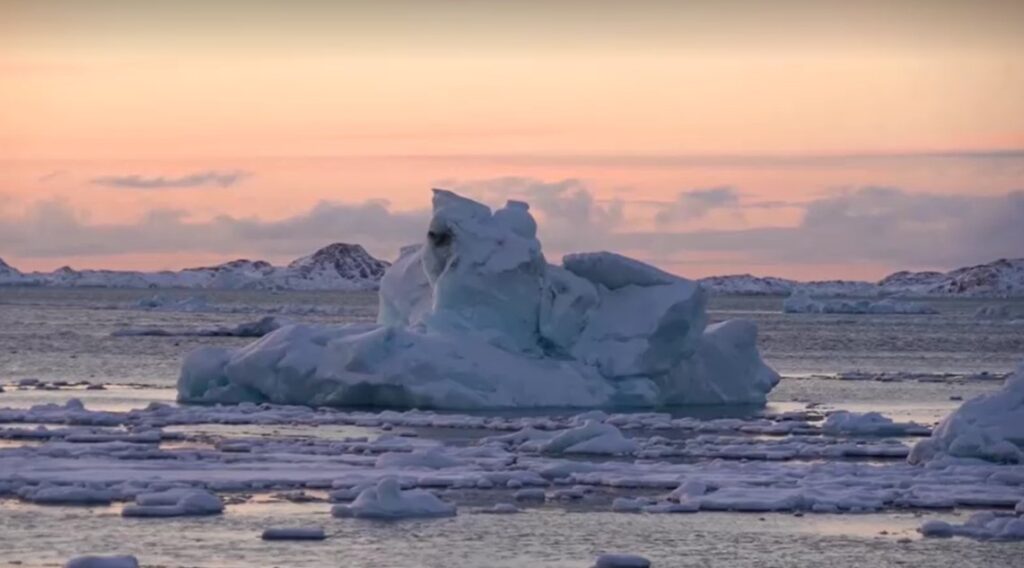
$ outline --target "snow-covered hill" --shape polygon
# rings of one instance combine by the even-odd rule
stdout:
[[[274,275],[272,279],[275,287],[285,289],[308,290],[333,289],[375,289],[389,264],[372,257],[362,246],[355,244],[336,243],[323,248],[308,256],[297,259],[289,264],[287,268]]]
[[[1024,297],[1024,258],[1014,259],[1001,259],[986,264],[956,269],[945,273],[932,271],[918,272],[901,271],[890,275],[876,283],[860,281],[846,281],[842,280],[803,282],[772,277],[756,277],[748,274],[712,277],[701,279],[700,283],[714,293],[724,295],[788,295],[798,289],[816,297],[863,297],[884,296],[929,297]]]
[[[229,289],[330,290],[375,290],[389,263],[375,258],[358,244],[334,243],[281,267],[266,262],[241,259],[210,267],[191,268],[178,271],[146,272],[99,270],[80,270],[64,267],[49,273],[24,274],[0,259],[0,286],[27,285],[62,287]],[[787,296],[799,289],[814,297],[873,297],[886,296],[921,297],[1024,297],[1024,258],[997,260],[986,264],[956,269],[948,272],[896,272],[876,282],[838,280],[805,282],[775,277],[762,277],[746,274],[707,277],[700,280],[701,284],[713,293],[721,295],[764,295]]]
[[[241,259],[210,267],[190,268],[179,271],[146,272],[99,270],[80,270],[64,267],[49,273],[23,274],[0,260],[0,285],[34,285],[58,287],[147,288],[342,290],[375,290],[388,263],[372,257],[362,246],[342,243],[335,243],[294,261],[285,267],[274,266],[267,262]]]
[[[0,259],[0,285],[16,285],[27,284],[28,278],[16,269]]]
[[[929,272],[898,272],[880,281],[879,285],[885,292],[921,296],[1013,297],[1024,296],[1024,258],[1016,259],[1001,259],[985,264],[955,269],[947,273]]]

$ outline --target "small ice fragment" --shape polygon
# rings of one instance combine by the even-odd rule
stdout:
[[[290,527],[288,528],[269,528],[264,530],[261,538],[264,540],[322,540],[326,538],[323,528],[319,527]]]
[[[544,490],[540,488],[527,488],[525,489],[521,489],[515,492],[513,496],[516,501],[543,501],[547,498]]]
[[[954,530],[951,524],[942,520],[932,519],[923,523],[919,529],[920,533],[925,536],[936,537],[950,537],[954,535]]]
[[[403,491],[395,477],[389,476],[380,480],[376,486],[364,489],[351,505],[337,505],[332,510],[332,516],[344,518],[348,517],[389,519],[455,516],[457,507],[441,500],[432,493],[421,489]]]
[[[592,568],[648,568],[652,565],[649,560],[641,556],[630,554],[603,554],[598,557],[595,562]]]
[[[65,563],[64,568],[138,568],[139,564],[136,557],[128,555],[120,555],[118,556],[81,556],[70,559]]]
[[[203,489],[170,489],[165,491],[152,493],[143,493],[136,496],[136,504],[125,506],[122,512],[122,516],[129,517],[167,517],[212,515],[222,513],[224,508],[223,502],[218,496]]]
[[[490,507],[479,511],[480,513],[491,514],[514,514],[522,512],[522,510],[514,505],[509,503],[498,503]]]

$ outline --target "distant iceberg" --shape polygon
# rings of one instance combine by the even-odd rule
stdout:
[[[920,303],[897,300],[888,298],[877,301],[873,301],[865,299],[855,300],[848,300],[834,299],[822,301],[812,299],[805,289],[798,288],[788,297],[783,301],[783,312],[788,313],[860,314],[873,314],[877,315],[894,314],[917,315],[933,315],[938,313],[934,308]]]
[[[178,384],[179,401],[214,403],[266,402],[320,406],[375,406],[461,409],[531,407],[644,407],[686,404],[762,404],[780,377],[762,361],[756,346],[757,325],[740,319],[707,326],[706,293],[698,284],[625,257],[608,252],[567,255],[560,266],[547,264],[536,236],[537,226],[526,203],[513,201],[493,213],[487,206],[444,190],[434,190],[433,215],[423,245],[406,247],[381,280],[379,317],[376,324],[286,326],[241,349],[203,347],[187,356]]]

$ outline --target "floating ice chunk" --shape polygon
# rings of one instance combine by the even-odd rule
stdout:
[[[365,489],[350,505],[337,505],[331,510],[334,517],[346,517],[392,519],[424,517],[436,517],[455,516],[456,507],[439,499],[432,493],[420,489],[402,490],[397,479],[389,476],[380,480],[376,486]]]
[[[517,501],[538,501],[542,502],[546,500],[546,494],[544,490],[540,488],[527,488],[525,489],[520,489],[514,493],[513,498]]]
[[[551,439],[540,444],[539,450],[546,453],[595,454],[616,455],[634,453],[639,447],[636,441],[627,438],[613,425],[592,420],[587,420],[582,426],[564,431],[556,435]]]
[[[262,540],[323,540],[327,537],[322,527],[289,527],[287,528],[269,528],[264,530],[261,536]]]
[[[705,482],[698,480],[690,480],[683,483],[669,494],[668,499],[674,501],[684,501],[705,495],[708,491],[708,487]]]
[[[64,564],[64,568],[138,568],[139,564],[137,558],[129,555],[109,556],[91,556],[81,556],[70,559]]]
[[[706,294],[698,284],[613,253],[595,253],[567,256],[561,268],[546,263],[527,204],[513,201],[493,213],[485,206],[443,190],[435,190],[433,215],[423,246],[405,249],[381,284],[379,323],[341,326],[286,326],[239,350],[205,349],[188,356],[179,379],[178,397],[180,401],[212,403],[269,402],[284,404],[464,408],[540,407],[631,407],[673,404],[765,403],[766,393],[778,382],[778,375],[764,364],[756,348],[756,325],[738,320],[706,327]]]
[[[954,536],[955,532],[954,526],[948,522],[936,519],[932,519],[925,522],[920,526],[918,530],[922,535],[932,537],[950,537]]]
[[[462,465],[461,461],[449,455],[440,447],[421,450],[416,450],[412,452],[390,452],[380,455],[376,461],[376,468],[385,468],[389,467],[406,468],[441,469],[455,467]]]
[[[701,510],[715,510],[753,512],[793,510],[801,508],[804,502],[802,491],[781,489],[769,492],[765,492],[755,488],[739,487],[723,487],[716,491],[703,496],[699,498]]]
[[[111,491],[104,489],[99,489],[81,486],[56,486],[45,485],[37,487],[25,487],[18,494],[24,499],[38,504],[57,505],[107,505],[111,503],[114,496]]]
[[[973,514],[964,524],[956,524],[938,520],[931,520],[924,522],[918,530],[926,537],[944,537],[961,536],[983,540],[999,540],[1003,541],[1018,540],[1024,540],[1024,517],[1013,515],[1007,513],[982,512]]]
[[[478,513],[489,514],[514,514],[522,512],[523,510],[510,503],[498,503],[489,508],[479,510]]]
[[[1021,363],[1015,372],[1006,379],[1004,385],[997,391],[969,400],[948,416],[935,428],[930,438],[920,441],[915,445],[908,458],[911,463],[923,463],[942,456],[957,458],[973,458],[1002,463],[1024,463],[1024,387],[1024,363]]]
[[[152,493],[142,493],[136,496],[134,505],[125,506],[121,514],[126,517],[164,517],[213,515],[222,513],[224,509],[224,504],[218,496],[203,489],[180,488]]]
[[[596,559],[592,568],[648,568],[652,565],[649,560],[641,556],[629,554],[602,554]]]
[[[876,412],[860,413],[845,411],[837,411],[830,414],[822,426],[822,431],[831,435],[897,436],[906,435],[924,435],[929,433],[929,429],[923,425],[912,422],[898,423]]]

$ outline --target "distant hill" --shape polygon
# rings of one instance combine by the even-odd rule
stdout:
[[[835,280],[806,282],[770,277],[760,277],[747,274],[709,277],[700,280],[701,284],[714,293],[724,295],[788,295],[798,288],[814,296],[866,296],[961,297],[1024,297],[1024,258],[1012,259],[1001,259],[985,264],[960,268],[947,272],[926,271],[922,272],[899,271],[876,282]]]
[[[0,285],[16,285],[60,287],[141,288],[233,289],[342,290],[352,291],[375,290],[389,263],[375,258],[358,244],[335,243],[318,250],[311,255],[302,257],[283,267],[274,266],[266,261],[241,259],[209,267],[190,268],[179,271],[146,272],[102,270],[76,270],[70,267],[63,267],[52,272],[24,274],[0,260]]]
[[[228,289],[325,290],[375,290],[389,263],[373,257],[359,244],[334,243],[298,259],[283,267],[275,266],[265,261],[240,259],[210,267],[190,268],[179,271],[146,272],[102,270],[80,270],[64,267],[48,273],[22,273],[0,259],[0,285],[64,287]],[[804,282],[776,277],[763,277],[746,274],[707,277],[698,281],[712,293],[722,295],[766,295],[787,296],[798,288],[813,296],[846,297],[900,296],[915,297],[1024,297],[1024,258],[997,260],[986,264],[960,268],[947,272],[896,272],[877,282],[837,280]]]

